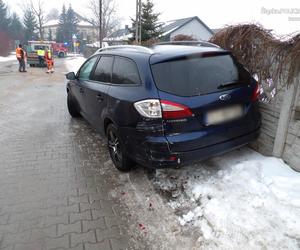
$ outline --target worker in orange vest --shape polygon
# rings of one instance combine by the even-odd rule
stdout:
[[[54,60],[52,54],[50,49],[49,51],[46,47],[45,54],[45,56],[44,57],[47,63],[47,72],[45,73],[52,73],[54,72],[53,68],[54,64]]]
[[[16,50],[16,56],[19,63],[19,72],[27,72],[26,69],[25,58],[26,60],[26,53],[23,49],[21,44],[20,43]]]

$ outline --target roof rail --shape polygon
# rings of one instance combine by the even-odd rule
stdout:
[[[221,48],[217,45],[206,41],[198,40],[196,41],[174,41],[164,42],[153,44],[156,45],[179,45],[196,46],[201,46],[212,47]]]
[[[110,46],[98,49],[97,52],[100,53],[100,52],[116,50],[123,49],[127,49],[128,51],[128,49],[133,51],[145,53],[152,53],[154,52],[150,49],[142,46],[130,45],[118,45],[114,46]]]

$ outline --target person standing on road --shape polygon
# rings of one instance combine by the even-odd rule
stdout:
[[[45,57],[44,57],[47,63],[47,72],[45,73],[52,73],[54,72],[53,68],[54,62],[53,57],[51,51],[52,50],[48,50],[46,47],[45,53]]]
[[[39,61],[39,66],[42,67],[44,66],[44,60],[45,52],[43,48],[41,46],[37,51],[37,53]]]
[[[19,72],[27,72],[26,69],[25,60],[26,54],[24,50],[23,49],[21,44],[19,44],[18,48],[16,50],[16,56],[19,63]]]

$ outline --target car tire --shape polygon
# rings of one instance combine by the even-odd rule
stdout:
[[[69,113],[72,117],[77,118],[81,116],[79,111],[78,110],[76,106],[77,106],[75,101],[74,100],[74,99],[70,93],[68,93],[67,100],[67,105]]]
[[[119,135],[118,130],[114,124],[109,124],[106,131],[107,137],[107,144],[110,156],[112,160],[112,161],[117,169],[122,172],[127,172],[134,166],[134,162],[130,159],[126,153],[126,151],[124,145],[121,140]]]
[[[62,52],[61,52],[58,54],[59,58],[64,58],[65,54]]]

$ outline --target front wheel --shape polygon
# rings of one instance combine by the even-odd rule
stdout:
[[[112,160],[116,168],[120,171],[125,172],[129,171],[134,164],[134,163],[126,154],[126,152],[124,146],[121,141],[116,126],[112,124],[110,124],[107,128],[107,139],[108,149]]]

